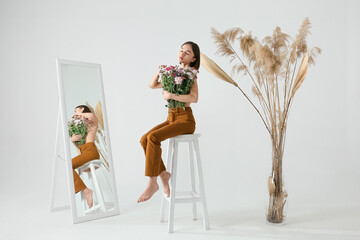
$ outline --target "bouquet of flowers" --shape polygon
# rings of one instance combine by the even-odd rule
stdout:
[[[80,119],[75,116],[73,116],[68,122],[69,135],[71,138],[73,134],[80,135],[82,135],[82,137],[80,141],[76,141],[75,144],[79,146],[85,144],[88,128],[87,124],[88,124],[88,118]]]
[[[190,67],[185,67],[185,68],[178,66],[172,66],[162,65],[160,68],[160,73],[162,86],[163,90],[167,91],[176,95],[184,95],[189,94],[192,85],[197,77],[198,70],[194,68]],[[172,108],[181,108],[185,109],[185,103],[171,99],[170,99],[165,107]]]

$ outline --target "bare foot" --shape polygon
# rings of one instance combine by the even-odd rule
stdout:
[[[90,209],[93,205],[93,191],[91,189],[85,188],[83,191],[83,193],[89,207]]]
[[[147,187],[143,193],[142,194],[137,201],[138,203],[146,201],[150,199],[157,190],[158,192],[159,187],[156,181],[156,177],[150,177],[150,179]]]
[[[164,192],[168,198],[169,196],[170,198],[170,193],[169,180],[171,176],[171,174],[165,170],[160,174],[160,177],[162,181]]]

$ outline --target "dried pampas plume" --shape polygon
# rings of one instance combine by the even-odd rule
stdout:
[[[199,53],[202,55],[200,56],[201,62],[201,66],[205,68],[207,71],[211,73],[218,78],[224,81],[234,85],[234,86],[238,87],[238,84],[227,74],[212,60],[202,53]]]
[[[293,98],[295,93],[300,87],[305,78],[306,75],[309,67],[308,61],[309,49],[303,58],[299,68],[298,73],[295,80],[293,89],[292,90],[291,98]]]
[[[103,115],[101,102],[100,100],[96,106],[95,113],[96,117],[97,116],[100,126],[104,129]]]
[[[272,195],[275,191],[275,183],[271,175],[270,177],[269,175],[268,180],[268,187],[269,195]]]
[[[311,34],[310,30],[311,26],[311,24],[309,18],[305,18],[300,28],[295,40],[292,44],[291,49],[292,47],[292,51],[290,57],[291,62],[294,63],[295,59],[298,58],[307,51],[307,44],[306,39],[308,34]]]

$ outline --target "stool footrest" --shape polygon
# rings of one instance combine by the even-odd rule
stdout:
[[[175,203],[191,203],[201,201],[201,198],[200,197],[196,197],[196,198],[191,197],[189,198],[183,198],[175,199]]]
[[[201,201],[201,199],[200,194],[192,191],[189,191],[185,192],[176,192],[175,197],[175,202],[178,203],[191,203]],[[168,198],[165,199],[169,201],[170,201],[170,197]]]

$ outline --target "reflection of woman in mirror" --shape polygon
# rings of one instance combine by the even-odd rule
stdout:
[[[83,193],[89,207],[90,209],[93,204],[93,191],[86,186],[77,173],[74,169],[78,168],[89,161],[96,159],[100,159],[99,154],[94,142],[96,134],[98,127],[98,120],[95,114],[90,112],[92,111],[85,105],[80,105],[75,108],[75,113],[73,117],[80,119],[86,119],[87,125],[87,132],[85,140],[85,143],[79,146],[75,143],[82,139],[83,135],[78,135],[72,134],[71,140],[76,148],[80,150],[81,154],[73,158],[72,161],[73,172],[75,189],[75,193],[81,192]]]
[[[161,158],[161,142],[169,138],[184,134],[190,134],[194,133],[196,124],[195,121],[190,104],[198,102],[198,87],[196,77],[188,95],[176,95],[167,91],[162,91],[163,97],[166,101],[172,99],[178,101],[185,102],[185,110],[182,108],[169,108],[167,120],[164,122],[156,126],[143,135],[140,141],[145,153],[146,159],[145,176],[149,176],[149,181],[145,190],[139,198],[137,202],[142,202],[150,199],[155,192],[159,189],[157,182],[157,177],[160,177],[166,197],[170,196],[169,180],[172,174],[166,171],[164,164]],[[200,64],[200,50],[197,44],[193,42],[185,42],[181,47],[178,53],[178,60],[182,67],[192,67],[199,70]],[[153,89],[162,88],[162,83],[158,82],[159,76],[159,70],[150,82],[149,87]]]

